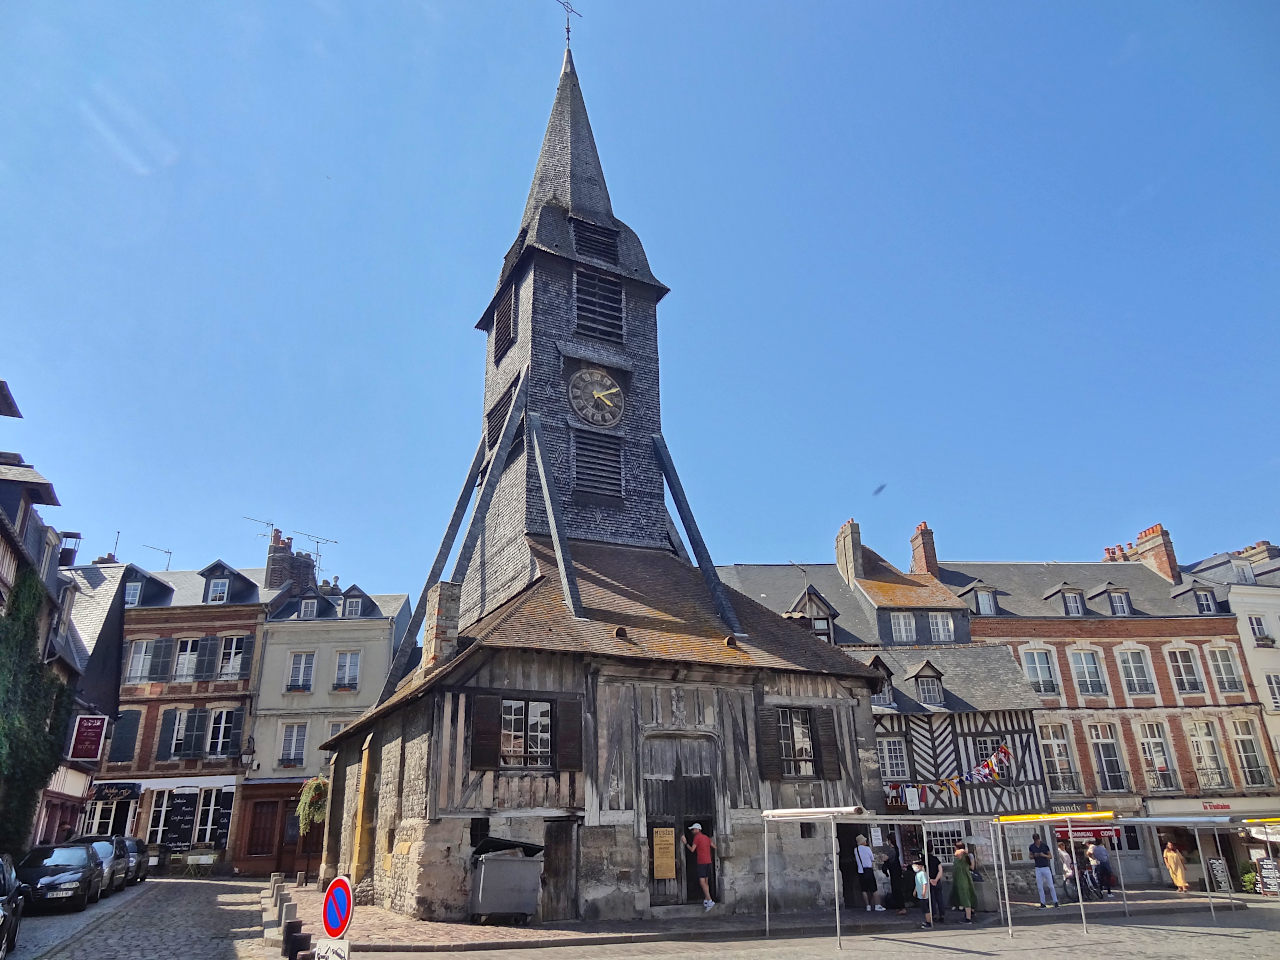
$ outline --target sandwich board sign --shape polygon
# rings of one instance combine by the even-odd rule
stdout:
[[[343,938],[350,924],[354,910],[353,894],[349,880],[345,877],[339,876],[334,878],[326,889],[322,906],[322,922],[325,933],[330,939],[317,941],[313,947],[314,960],[349,960],[349,942]]]

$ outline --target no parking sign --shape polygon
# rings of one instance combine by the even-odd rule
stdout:
[[[333,879],[326,889],[322,909],[322,922],[326,935],[335,940],[341,939],[349,926],[353,915],[353,897],[350,882],[346,877],[338,876]]]

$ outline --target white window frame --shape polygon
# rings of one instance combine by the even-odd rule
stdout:
[[[1107,696],[1108,689],[1105,672],[1099,652],[1091,649],[1070,650],[1070,659],[1073,677],[1079,693],[1083,696]],[[1097,676],[1091,676],[1090,666]]]
[[[124,605],[128,608],[136,607],[140,599],[141,589],[142,585],[141,581],[130,581],[125,583],[124,600]]]
[[[1231,789],[1232,783],[1228,768],[1218,744],[1219,739],[1217,725],[1213,720],[1191,720],[1188,732],[1188,742],[1190,746],[1193,762],[1193,768],[1199,779],[1206,775],[1217,783],[1200,783],[1201,789]]]
[[[1235,582],[1242,584],[1254,584],[1256,581],[1252,566],[1249,561],[1239,560],[1232,560],[1231,563],[1235,577]]]
[[[173,794],[172,790],[157,790],[152,793],[152,799],[151,810],[149,815],[146,839],[148,844],[162,844]]]
[[[1071,750],[1071,735],[1069,725],[1065,722],[1047,722],[1039,724],[1038,734],[1040,739],[1042,763],[1050,793],[1079,793],[1081,788],[1079,777],[1079,771]],[[1071,789],[1067,789],[1062,780],[1055,782],[1054,777],[1064,778],[1069,776]]]
[[[232,680],[240,678],[243,665],[243,658],[247,637],[242,635],[222,637],[219,650],[219,660],[217,676],[218,680]]]
[[[344,617],[360,617],[362,608],[362,598],[358,597],[353,597],[345,599],[344,606]]]
[[[1266,680],[1271,700],[1271,704],[1273,709],[1280,711],[1280,674],[1274,673],[1266,674]]]
[[[815,636],[825,642],[831,642],[832,633],[830,617],[824,616],[822,617],[816,617],[811,619],[811,629]]]
[[[1244,718],[1232,719],[1232,734],[1233,744],[1245,787],[1262,787],[1271,785],[1271,777],[1269,767],[1256,733],[1252,720]]]
[[[941,643],[953,642],[955,638],[953,618],[951,612],[929,612],[929,619],[930,631],[932,642]]]
[[[193,682],[196,678],[199,642],[199,637],[180,637],[175,639],[174,646],[172,679],[176,682]]]
[[[279,761],[292,761],[299,766],[305,765],[305,755],[308,720],[281,722],[280,753]]]
[[[910,645],[916,643],[916,629],[914,613],[896,611],[890,613],[892,638],[895,644]]]
[[[174,725],[170,745],[170,759],[179,759],[185,744],[188,711],[180,708],[176,712]]]
[[[1243,693],[1245,689],[1243,677],[1237,661],[1231,647],[1210,647],[1205,650],[1219,693]]]
[[[504,769],[553,769],[555,759],[553,751],[552,730],[554,718],[552,704],[549,700],[504,698],[501,706],[500,749],[500,764]],[[531,742],[535,749],[530,749]]]
[[[1123,752],[1118,729],[1115,723],[1089,723],[1086,731],[1098,780],[1099,792],[1127,792],[1128,788]],[[1118,777],[1119,787],[1107,787],[1109,777]],[[1109,746],[1114,756],[1107,756],[1105,748]],[[1114,769],[1109,769],[1109,761],[1114,763]]]
[[[235,709],[231,708],[214,708],[209,711],[208,736],[206,755],[210,757],[230,757],[231,741]]]
[[[872,705],[889,706],[893,706],[894,702],[894,690],[891,680],[886,679],[883,684],[880,692],[872,694],[871,701]]]
[[[978,614],[984,616],[992,616],[996,615],[995,592],[986,590],[977,591],[977,602]]]
[[[1113,616],[1132,616],[1132,608],[1128,591],[1108,591],[1110,610]]]
[[[1055,695],[1060,692],[1054,669],[1054,651],[1040,648],[1026,648],[1021,651],[1024,672],[1034,691],[1041,695]],[[1042,664],[1033,662],[1035,657],[1044,657],[1046,661]],[[1048,675],[1042,677],[1037,675],[1043,670]]]
[[[349,721],[330,721],[329,726],[329,739],[336,735],[349,726]]]
[[[290,651],[289,671],[285,679],[284,692],[289,693],[309,693],[314,691],[314,670],[316,655],[315,651]]]
[[[1198,613],[1203,614],[1213,614],[1217,612],[1215,595],[1210,591],[1204,590],[1194,590]]]
[[[1064,591],[1063,595],[1064,601],[1064,610],[1066,615],[1070,617],[1078,617],[1083,616],[1086,608],[1083,593],[1076,591]]]
[[[138,683],[146,681],[150,673],[151,662],[154,655],[155,639],[148,638],[134,640],[130,643],[128,664],[126,670],[126,683]],[[141,665],[141,670],[136,669]]]
[[[220,802],[223,787],[201,788],[197,808],[197,813],[192,842],[197,844],[202,843],[215,843],[216,839],[219,816],[221,808]]]
[[[305,620],[315,619],[317,615],[318,601],[314,598],[310,598],[301,600],[300,607],[299,618]]]
[[[1162,722],[1156,721],[1138,723],[1139,749],[1148,783],[1148,788],[1153,791],[1176,790],[1180,789],[1172,751]],[[1167,775],[1166,780],[1161,780],[1161,774]]]
[[[1254,638],[1262,638],[1270,635],[1267,629],[1264,615],[1247,615],[1248,623],[1252,634]]]
[[[1176,692],[1183,695],[1198,695],[1206,693],[1206,686],[1196,662],[1195,650],[1176,646],[1166,651],[1170,672]]]
[[[921,704],[939,706],[945,704],[945,689],[940,678],[927,676],[916,677],[917,696]]]
[[[226,604],[229,594],[229,578],[215,578],[210,581],[209,590],[209,598],[208,602],[211,604]]]
[[[898,737],[877,738],[877,747],[880,763],[882,781],[905,781],[909,776],[909,767],[906,752],[906,738]]]
[[[1143,649],[1121,649],[1116,652],[1116,657],[1124,683],[1126,694],[1140,696],[1154,696],[1157,691],[1149,658]]]
[[[360,650],[341,650],[336,653],[336,658],[334,688],[343,687],[356,688],[359,682],[360,662]]]

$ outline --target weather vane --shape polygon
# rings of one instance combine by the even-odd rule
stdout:
[[[565,25],[566,39],[566,46],[568,47],[570,43],[570,34],[571,30],[570,15],[576,15],[582,18],[582,14],[575,9],[568,0],[555,0],[564,8],[566,21]]]

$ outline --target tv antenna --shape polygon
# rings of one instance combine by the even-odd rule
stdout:
[[[312,541],[314,546],[314,556],[317,573],[324,571],[320,564],[321,554],[321,544],[332,544],[337,545],[339,541],[300,531],[294,529],[293,533]]]
[[[170,568],[170,564],[172,555],[172,551],[167,549],[157,547],[149,545],[143,544],[143,547],[162,553],[166,555],[166,565],[165,569],[167,572]]]
[[[270,537],[275,528],[274,522],[269,520],[263,520],[246,516],[242,516],[242,518],[262,525],[266,528],[264,532],[257,534],[257,536],[264,537]]]
[[[568,0],[554,0],[562,6],[565,12],[565,21],[566,47],[570,46],[570,40],[571,24],[570,19],[571,15],[575,15],[581,18],[582,14],[575,9]]]

